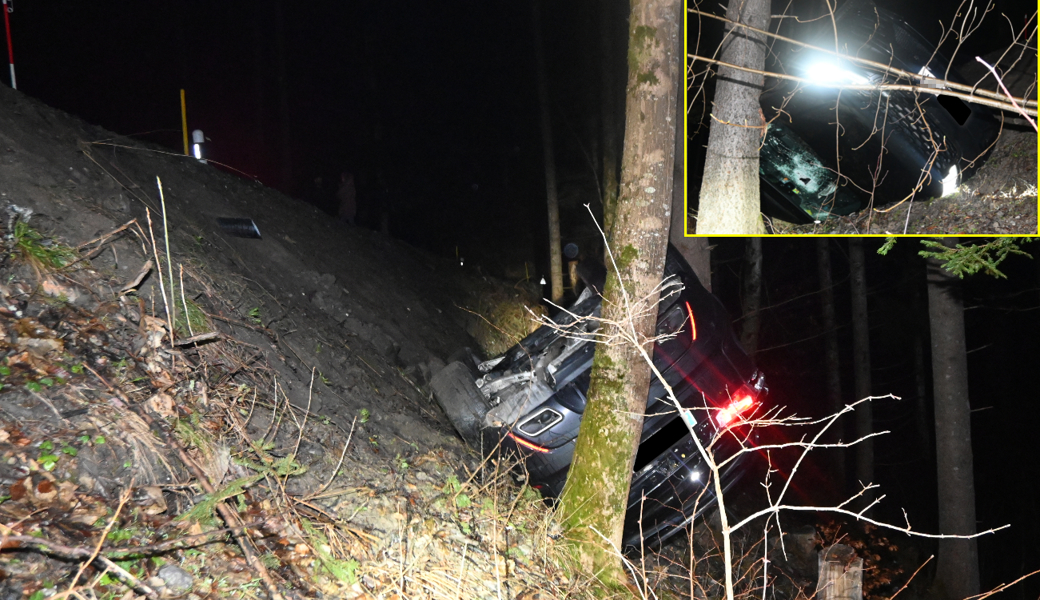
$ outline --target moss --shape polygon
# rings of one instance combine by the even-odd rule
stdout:
[[[657,28],[643,25],[639,25],[635,27],[632,39],[633,45],[637,47],[650,46],[656,41]]]
[[[607,351],[599,351],[595,355],[587,407],[581,426],[583,431],[610,431],[612,435],[579,435],[575,457],[562,498],[564,523],[575,554],[584,569],[596,571],[598,579],[609,587],[625,579],[615,552],[605,546],[601,537],[592,528],[609,537],[612,524],[623,522],[631,470],[630,462],[618,459],[629,454],[637,441],[638,433],[625,422],[630,419],[626,396],[629,373],[625,365],[612,360]]]
[[[637,84],[644,84],[657,85],[659,80],[654,72],[649,72],[647,73],[641,73],[637,75]]]
[[[639,65],[641,61],[645,60],[648,50],[653,47],[656,41],[657,28],[643,25],[637,25],[632,32],[628,55],[628,61],[629,71],[635,73],[639,72]]]

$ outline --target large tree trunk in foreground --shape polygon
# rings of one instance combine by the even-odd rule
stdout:
[[[630,66],[626,96],[626,129],[616,225],[610,243],[621,276],[609,265],[602,316],[607,333],[620,327],[641,341],[653,335],[655,329],[657,294],[652,292],[661,281],[667,244],[668,213],[671,200],[675,121],[672,117],[679,79],[678,58],[674,54],[678,44],[680,9],[676,0],[632,0],[629,46]],[[650,379],[649,365],[631,344],[600,346],[595,355],[587,403],[567,481],[560,499],[560,514],[583,570],[613,587],[626,579],[619,553],[632,470],[640,435]],[[633,318],[626,310],[627,303],[649,296],[650,309]],[[652,354],[652,343],[640,343],[645,353]],[[607,545],[597,531],[611,541]]]
[[[854,382],[855,399],[860,400],[871,395],[871,376],[869,331],[866,281],[863,242],[862,238],[852,238],[849,243],[850,255]],[[868,485],[874,482],[874,463],[873,438],[869,438],[855,445],[856,467],[855,474],[861,485]],[[856,437],[861,438],[874,432],[871,402],[866,402],[856,407]]]
[[[537,83],[540,111],[540,116],[547,201],[549,231],[551,286],[551,300],[555,303],[559,303],[563,296],[562,244],[560,230],[558,197],[557,192],[550,107],[542,36],[541,29],[539,0],[532,0],[534,38],[537,73]]]
[[[821,294],[821,311],[823,323],[825,343],[824,370],[827,380],[828,407],[832,415],[843,410],[841,391],[840,359],[835,310],[835,304],[829,242],[828,238],[816,238],[817,250],[818,272]],[[846,494],[847,479],[845,467],[847,452],[840,448],[835,450],[835,458],[833,464],[835,475],[837,497],[843,500]],[[840,421],[830,433],[828,441],[835,443],[844,438],[840,429],[841,425]]]
[[[764,125],[760,104],[763,76],[727,67],[719,67],[710,126],[706,160],[701,184],[696,234],[763,234],[763,226],[760,214],[759,173],[759,151],[763,138]],[[720,61],[757,70],[763,70],[766,49],[763,37],[744,28],[727,25],[727,33],[722,45]],[[767,0],[730,0],[726,15],[729,19],[762,30],[768,29],[771,3]]]
[[[943,269],[937,260],[928,259],[928,294],[932,365],[939,508],[939,529],[944,534],[970,534],[976,532],[975,501],[963,305],[959,279]],[[976,539],[940,539],[935,584],[938,597],[959,600],[978,594],[980,585]],[[943,238],[943,243],[951,248],[956,244],[956,238]]]

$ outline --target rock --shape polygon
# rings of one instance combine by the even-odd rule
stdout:
[[[161,566],[157,575],[165,582],[165,586],[175,592],[182,593],[191,590],[193,583],[193,576],[179,566],[171,564]]]
[[[427,360],[430,354],[425,348],[418,344],[414,343],[410,343],[401,347],[397,355],[398,361],[405,366],[414,366],[422,364]]]

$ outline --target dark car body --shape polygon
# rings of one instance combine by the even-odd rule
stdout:
[[[465,440],[488,451],[495,446],[523,457],[531,485],[550,498],[559,495],[565,483],[586,401],[595,346],[591,333],[598,325],[596,318],[603,300],[596,294],[580,300],[554,319],[555,326],[543,326],[500,357],[474,366],[455,361],[435,376],[430,387]],[[711,448],[718,461],[734,455],[746,440],[742,439],[734,406],[749,414],[765,394],[764,380],[733,334],[726,311],[717,298],[704,289],[682,257],[671,247],[666,259],[666,274],[682,284],[660,302],[657,334],[675,334],[654,345],[653,361],[681,404],[693,410],[699,440],[706,445],[716,438]],[[625,547],[659,544],[715,502],[708,471],[686,425],[666,396],[662,382],[652,379],[634,471],[624,534]],[[740,460],[735,460],[721,474],[724,490],[741,477]],[[730,427],[723,414],[736,419]]]
[[[999,133],[999,125],[989,108],[951,96],[900,90],[852,90],[768,78],[761,99],[764,115],[770,124],[761,149],[762,209],[766,215],[797,223],[808,223],[900,201],[912,196],[919,199],[942,196],[944,180],[952,176],[959,183],[978,167]],[[778,33],[821,48],[834,50],[836,25],[839,52],[935,79],[965,83],[943,55],[903,19],[868,0],[848,0],[835,11],[834,26],[828,16],[812,21],[813,13],[784,21]],[[822,73],[834,83],[875,84],[920,84],[917,80],[886,75],[857,62],[795,45],[778,43],[767,70],[820,81]]]

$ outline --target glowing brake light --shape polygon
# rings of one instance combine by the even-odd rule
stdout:
[[[691,333],[692,341],[696,341],[697,337],[697,333],[695,320],[693,314],[692,309],[688,300],[685,304],[689,318]]]
[[[515,435],[511,432],[507,432],[507,436],[519,445],[539,453],[545,453],[550,452],[548,448],[541,447]]]
[[[723,427],[727,426],[735,419],[754,405],[754,401],[750,395],[746,395],[736,400],[731,401],[726,407],[718,411],[715,417],[719,425]]]

